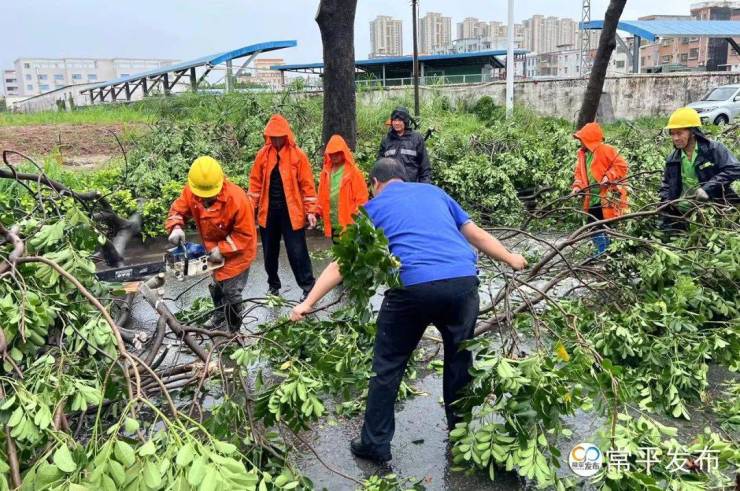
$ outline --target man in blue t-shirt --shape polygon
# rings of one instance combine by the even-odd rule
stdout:
[[[448,426],[451,430],[459,419],[451,405],[459,396],[459,391],[469,382],[472,357],[470,351],[460,348],[461,343],[471,338],[479,311],[477,257],[471,246],[519,271],[527,266],[526,260],[520,255],[509,252],[498,240],[473,223],[457,202],[436,186],[418,183],[406,183],[403,165],[395,160],[381,157],[370,173],[375,196],[365,207],[376,228],[382,229],[389,241],[389,249],[401,262],[401,287],[386,291],[378,318],[372,370],[375,375],[370,379],[366,414],[361,436],[352,441],[351,450],[356,456],[382,462],[391,460],[390,443],[394,433],[394,404],[407,363],[428,325],[434,324],[442,335],[444,347],[443,393]],[[291,320],[298,321],[310,312],[315,304],[343,280],[337,262],[332,262],[324,271],[304,302],[292,309]]]

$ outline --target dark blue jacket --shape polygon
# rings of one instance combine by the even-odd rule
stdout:
[[[740,201],[740,197],[730,188],[733,181],[740,179],[740,162],[723,144],[708,139],[701,131],[693,129],[697,144],[696,150],[698,153],[694,165],[695,171],[701,187],[713,200],[735,202]],[[682,154],[681,150],[676,149],[667,157],[663,180],[659,193],[661,202],[671,201],[680,198],[682,194],[681,158]]]
[[[386,137],[382,140],[378,156],[379,158],[386,157],[395,159],[401,162],[404,166],[406,173],[406,182],[410,182],[431,183],[431,168],[425,145],[424,137],[419,132],[407,129],[401,137],[391,128]]]

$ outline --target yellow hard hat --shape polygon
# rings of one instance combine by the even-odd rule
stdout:
[[[219,194],[223,186],[224,178],[224,173],[218,161],[212,157],[206,156],[201,156],[194,161],[190,169],[188,176],[188,183],[191,190],[196,196],[203,198],[210,198]]]
[[[684,107],[673,112],[669,119],[666,129],[678,129],[698,127],[702,127],[701,119],[698,113],[694,108]]]

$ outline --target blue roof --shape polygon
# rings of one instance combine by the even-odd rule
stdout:
[[[473,58],[504,56],[507,54],[507,50],[489,50],[485,51],[480,51],[461,53],[430,55],[422,55],[418,57],[420,62],[439,61],[448,61],[463,60]],[[382,57],[365,60],[355,60],[356,67],[408,63],[413,63],[413,56],[400,56],[396,57]],[[271,69],[275,70],[286,71],[310,69],[320,69],[324,67],[324,63],[312,63],[308,64],[280,65],[271,66]],[[515,55],[525,54],[529,51],[521,49],[514,50]]]
[[[694,36],[717,37],[723,38],[740,36],[740,22],[728,20],[689,20],[685,21],[651,20],[639,21],[625,20],[618,22],[618,29],[653,42],[658,37],[689,37]],[[604,23],[603,19],[580,24],[581,28],[596,30],[602,29]]]
[[[92,86],[84,90],[89,90],[116,85],[123,83],[136,81],[146,77],[158,76],[167,73],[171,73],[205,65],[214,66],[227,61],[251,55],[255,53],[270,51],[297,46],[296,40],[287,40],[285,41],[274,41],[255,44],[247,46],[234,50],[201,57],[193,60],[182,62],[177,64],[159,67],[151,70],[116,79],[105,81]]]

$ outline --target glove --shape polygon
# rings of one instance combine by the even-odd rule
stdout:
[[[219,248],[218,247],[214,247],[210,252],[208,257],[209,261],[216,263],[220,263],[224,261],[224,258]]]
[[[698,188],[695,194],[695,198],[700,201],[705,201],[709,200],[709,196],[704,189],[700,187],[701,188]]]
[[[309,229],[313,229],[316,227],[317,223],[317,219],[315,214],[307,214],[307,218],[309,223]]]
[[[179,245],[185,241],[185,234],[181,227],[177,226],[171,232],[168,238],[169,242],[174,245]]]

